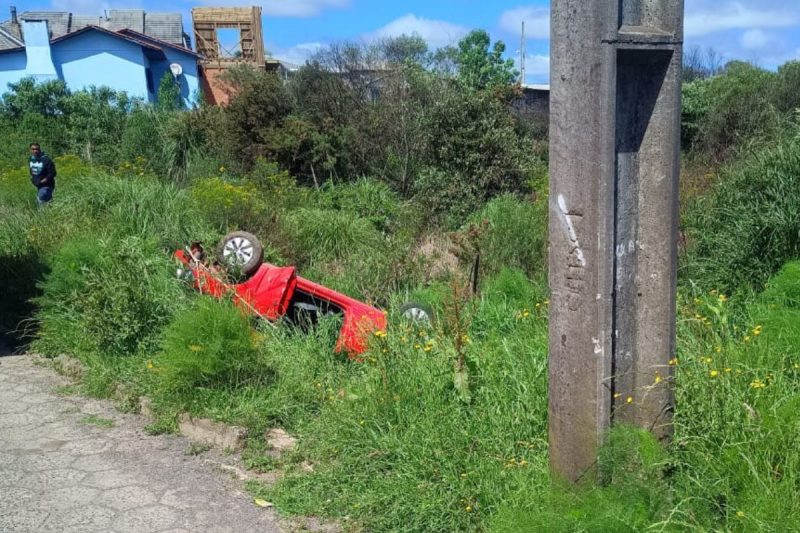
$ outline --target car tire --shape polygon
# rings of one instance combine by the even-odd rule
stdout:
[[[245,276],[249,276],[256,272],[263,262],[263,256],[264,252],[263,247],[258,238],[250,233],[242,231],[237,231],[224,236],[220,242],[217,249],[217,259],[228,269],[240,272]]]
[[[400,307],[399,311],[400,315],[404,320],[420,325],[430,325],[433,321],[433,312],[429,306],[416,302],[408,302]]]

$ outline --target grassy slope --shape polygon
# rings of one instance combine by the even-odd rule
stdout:
[[[186,192],[143,176],[107,176],[73,161],[61,161],[57,203],[37,211],[21,171],[6,171],[0,182],[2,263],[5,276],[18,276],[25,289],[1,300],[18,313],[30,312],[23,300],[39,292],[37,348],[47,353],[70,352],[88,364],[85,391],[104,396],[116,394],[130,408],[139,394],[151,394],[161,415],[153,430],[170,430],[180,409],[250,427],[254,436],[245,457],[254,468],[283,468],[287,474],[277,488],[250,487],[289,512],[326,514],[370,531],[535,530],[639,530],[652,525],[657,529],[800,530],[797,474],[800,460],[800,382],[798,290],[800,267],[790,263],[760,297],[747,290],[731,297],[686,283],[681,293],[674,444],[666,451],[639,432],[623,429],[612,435],[601,466],[606,485],[573,491],[554,486],[547,471],[546,416],[546,292],[517,270],[494,270],[480,298],[457,312],[447,282],[422,290],[424,267],[407,264],[393,251],[407,249],[412,240],[401,224],[405,207],[389,198],[374,211],[354,213],[359,193],[319,192],[304,200],[307,210],[296,210],[297,203],[226,183],[205,180]],[[299,335],[284,328],[255,330],[229,306],[198,298],[171,279],[170,248],[199,235],[210,241],[228,225],[244,221],[268,236],[276,258],[289,257],[328,283],[362,297],[392,303],[411,291],[434,297],[443,317],[435,329],[412,331],[393,321],[385,337],[377,337],[363,364],[346,361],[330,352],[332,331],[323,327],[316,335]],[[511,242],[508,228],[530,213],[523,203],[505,199],[483,213],[492,220],[488,246]],[[302,437],[300,448],[277,465],[263,454],[262,429],[281,424]],[[534,272],[540,259],[511,254],[506,261]],[[248,194],[246,213],[221,209]],[[369,258],[375,279],[361,279],[363,257]],[[212,212],[202,210],[210,197],[220,200]],[[521,241],[518,249],[526,251],[539,242]],[[361,194],[377,194],[366,182]],[[307,460],[315,465],[311,474],[302,467]],[[283,198],[299,194],[283,187]],[[36,290],[31,279],[45,280]]]

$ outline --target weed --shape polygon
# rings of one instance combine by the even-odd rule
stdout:
[[[110,428],[115,426],[115,421],[110,419],[103,418],[93,414],[82,417],[78,422],[82,424],[97,426],[97,427]]]
[[[190,442],[189,446],[185,452],[186,455],[191,456],[196,456],[201,455],[212,449],[212,446],[208,444],[196,442]]]

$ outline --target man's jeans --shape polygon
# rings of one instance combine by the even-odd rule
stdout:
[[[52,199],[54,188],[52,187],[42,187],[38,189],[37,196],[38,204],[41,205],[45,204],[51,201]]]

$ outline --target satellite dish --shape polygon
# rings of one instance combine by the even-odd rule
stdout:
[[[176,78],[181,75],[183,70],[180,64],[176,63],[171,63],[169,67],[172,74],[175,78]]]

